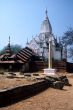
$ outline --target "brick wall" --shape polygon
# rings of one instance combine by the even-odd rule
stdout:
[[[43,81],[35,83],[35,84],[28,85],[24,86],[20,86],[13,88],[2,90],[0,90],[0,107],[6,106],[10,104],[12,104],[21,100],[25,99],[34,95],[48,88],[49,87],[49,83],[45,80],[43,80]]]

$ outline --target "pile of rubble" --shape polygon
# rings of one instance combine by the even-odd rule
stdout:
[[[51,76],[46,76],[45,79],[46,80],[48,81],[50,87],[52,87],[58,89],[64,89],[62,88],[66,85],[67,86],[71,86],[71,84],[70,84],[68,79],[67,76],[61,76],[57,77]]]

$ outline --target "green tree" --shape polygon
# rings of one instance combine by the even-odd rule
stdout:
[[[11,50],[13,54],[15,54],[19,52],[22,48],[20,45],[16,44],[17,45],[11,45]]]
[[[20,45],[16,44],[14,45],[9,46],[11,47],[11,50],[12,54],[15,54],[21,50],[22,48]],[[0,54],[4,54],[5,53],[5,49],[8,47],[6,45],[0,52]]]

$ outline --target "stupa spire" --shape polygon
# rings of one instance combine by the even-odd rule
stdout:
[[[27,46],[29,44],[28,39],[27,37],[27,44],[26,42]]]
[[[6,55],[9,56],[11,55],[11,51],[10,42],[10,35],[9,38],[8,44],[6,50]]]
[[[50,33],[51,34],[52,33],[52,29],[48,16],[47,12],[48,13],[46,8],[45,13],[45,19],[42,23],[41,28],[41,32],[39,33]]]
[[[48,19],[48,15],[47,12],[48,14],[47,8],[45,12],[46,16],[46,19]]]
[[[9,37],[9,45],[10,43],[10,35]]]

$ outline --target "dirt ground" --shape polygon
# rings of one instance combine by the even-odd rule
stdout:
[[[22,85],[28,85],[33,83],[37,81],[33,80],[29,79],[31,78],[7,78],[6,76],[0,75],[0,89],[5,89],[17,86]]]
[[[73,110],[73,75],[69,75],[71,74],[67,75],[69,80],[70,84],[72,84],[72,86],[65,86],[63,90],[53,89],[54,88],[49,88],[46,90],[32,97],[25,100],[20,101],[20,102],[14,104],[6,107],[0,108],[0,110]]]

